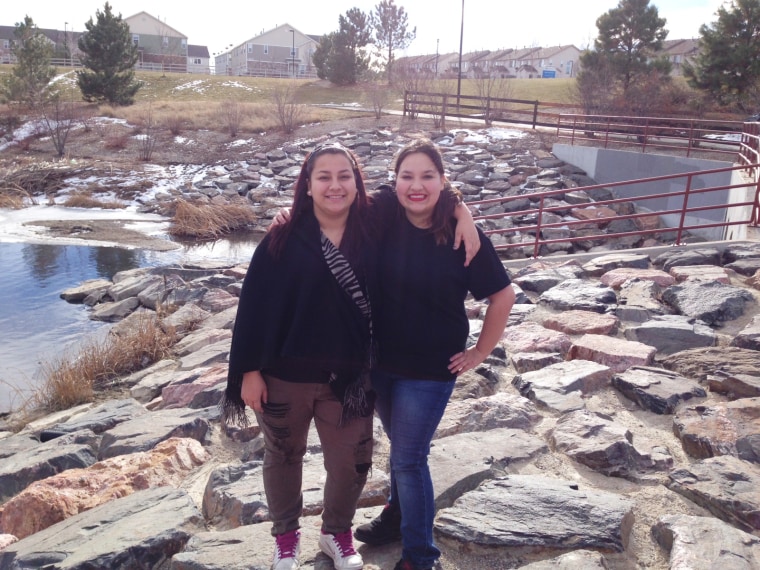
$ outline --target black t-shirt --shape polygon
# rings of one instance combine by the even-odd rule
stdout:
[[[481,248],[469,267],[464,267],[465,252],[463,246],[454,251],[451,243],[436,245],[434,236],[430,231],[416,228],[402,215],[393,216],[387,225],[379,251],[377,294],[373,298],[379,369],[413,378],[447,380],[455,378],[447,369],[450,357],[464,349],[469,332],[469,322],[464,309],[464,302],[469,292],[477,299],[485,298],[499,291],[510,284],[510,279],[490,240],[479,230]]]

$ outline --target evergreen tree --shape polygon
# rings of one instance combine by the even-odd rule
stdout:
[[[733,0],[729,6],[723,5],[717,11],[717,22],[701,25],[699,44],[700,51],[692,63],[686,62],[684,66],[684,74],[691,86],[706,92],[716,101],[723,104],[735,104],[744,111],[759,103],[754,99],[760,78],[760,0]]]
[[[40,33],[32,18],[27,15],[22,22],[16,24],[14,32],[15,40],[12,48],[12,52],[16,58],[16,63],[11,72],[5,76],[3,83],[3,98],[9,101],[21,103],[33,108],[37,108],[55,95],[56,91],[50,83],[56,73],[55,68],[51,66],[50,61],[54,51],[52,44],[44,35]]]
[[[91,18],[85,25],[87,31],[79,38],[78,47],[83,54],[82,63],[86,70],[77,71],[77,82],[86,101],[104,101],[118,105],[131,105],[134,101],[134,97],[141,85],[134,78],[134,66],[138,60],[138,48],[133,44],[131,34],[127,23],[123,21],[121,15],[113,16],[110,4],[106,1],[103,12],[96,11],[96,22]]]
[[[367,70],[369,62],[364,50],[371,38],[370,20],[359,8],[352,8],[343,15],[339,16],[339,30],[323,36],[313,56],[313,60],[319,77],[328,80],[337,85],[346,85],[355,84]]]
[[[581,70],[578,77],[579,90],[584,91],[592,91],[586,87],[600,85],[599,77],[603,77],[609,95],[603,98],[609,101],[617,99],[619,94],[620,105],[631,107],[643,101],[634,102],[629,100],[632,93],[631,87],[653,74],[666,79],[670,71],[670,64],[667,58],[654,56],[661,49],[668,32],[665,28],[666,20],[659,17],[657,8],[649,5],[649,0],[620,0],[617,7],[600,16],[596,23],[599,33],[594,43],[594,49],[583,53],[580,58]],[[648,93],[649,97],[657,94]]]
[[[387,51],[387,67],[388,81],[390,82],[394,57],[394,51],[398,49],[405,49],[416,38],[416,27],[409,31],[407,14],[403,7],[396,6],[393,0],[383,0],[376,6],[372,18],[372,24],[375,34],[375,43],[379,49]]]

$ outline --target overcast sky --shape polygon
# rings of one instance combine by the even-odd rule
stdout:
[[[618,5],[618,0],[396,0],[396,5],[405,7],[410,28],[416,26],[418,35],[406,52],[396,56],[441,52],[459,52],[461,25],[464,21],[463,51],[572,44],[581,49],[590,46],[597,35],[596,18]],[[306,34],[322,35],[338,29],[338,17],[354,6],[369,14],[380,0],[249,0],[211,0],[207,2],[189,2],[185,0],[111,0],[113,12],[126,18],[144,10],[188,37],[188,43],[207,46],[211,55],[224,50],[230,44],[236,45],[264,31],[285,23]],[[13,25],[29,15],[39,27],[83,31],[85,22],[104,6],[104,2],[53,0],[5,1],[0,14],[0,25]],[[667,21],[668,39],[696,38],[701,24],[715,22],[715,12],[724,0],[649,0]]]

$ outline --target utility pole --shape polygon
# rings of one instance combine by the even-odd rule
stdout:
[[[464,25],[464,0],[462,0],[461,28],[460,31],[460,43],[459,54],[458,71],[457,94],[457,115],[459,113],[461,90],[462,66],[463,33]]]
[[[296,76],[296,71],[295,50],[294,44],[295,34],[295,30],[293,29],[288,30],[291,32],[292,36],[292,46],[291,55],[293,70],[293,77],[295,80]]]
[[[437,80],[438,76],[438,67],[439,47],[439,39],[437,39],[436,42],[436,49],[435,70],[435,77]]]
[[[65,22],[64,27],[64,66],[67,66],[67,57],[69,49],[68,46],[68,37],[67,30],[68,22]]]

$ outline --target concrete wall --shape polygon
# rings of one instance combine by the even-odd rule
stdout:
[[[626,151],[554,143],[553,154],[562,160],[582,169],[599,184],[676,174],[696,172],[735,166],[730,162]],[[631,198],[642,211],[663,212],[682,209],[683,196],[648,199],[644,196],[674,192],[682,192],[686,186],[686,178],[629,185],[613,189],[617,198]],[[730,199],[737,202],[737,195],[726,190],[689,195],[688,208],[720,204],[728,204]],[[729,215],[730,207],[690,213],[685,220],[686,226],[724,222]],[[697,175],[692,178],[691,190],[732,185],[731,171],[706,175]],[[724,228],[692,229],[692,233],[709,240],[725,239]],[[668,227],[678,227],[681,214],[665,213],[661,217],[662,222]]]

